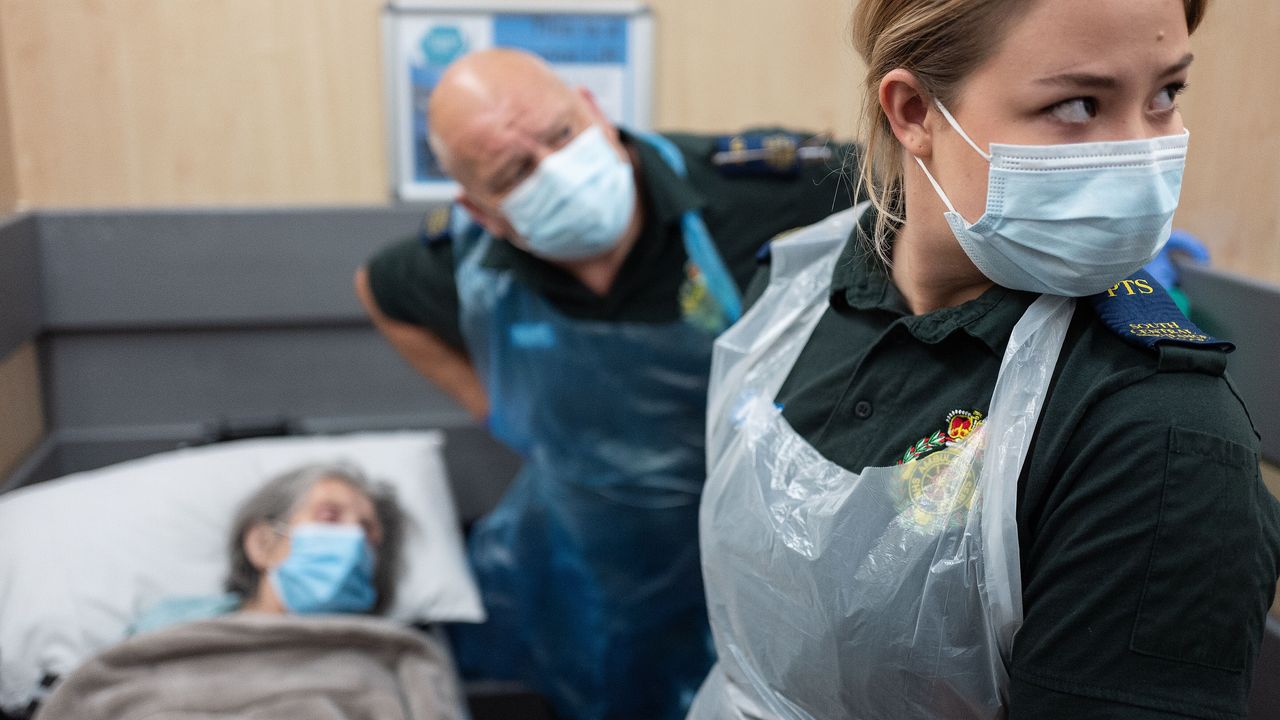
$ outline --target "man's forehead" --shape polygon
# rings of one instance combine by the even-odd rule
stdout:
[[[518,150],[523,146],[538,139],[553,124],[569,115],[573,110],[572,96],[544,97],[540,100],[529,93],[513,93],[509,96],[498,100],[486,107],[477,107],[468,115],[457,119],[455,133],[440,133],[455,161],[473,165],[485,165],[486,161]]]

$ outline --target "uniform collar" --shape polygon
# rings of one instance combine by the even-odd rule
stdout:
[[[642,191],[646,204],[645,210],[650,213],[649,220],[659,226],[665,226],[679,221],[688,210],[701,210],[707,203],[705,197],[695,189],[687,177],[682,177],[673,170],[653,146],[641,137],[619,128],[620,135],[624,146],[638,155]]]
[[[1002,355],[1013,326],[1036,298],[1035,294],[1011,290],[1000,286],[994,286],[975,299],[954,307],[945,308],[917,316],[912,315],[903,296],[893,283],[885,265],[873,251],[871,239],[877,215],[873,206],[863,213],[847,241],[833,271],[829,301],[835,310],[847,309],[885,313],[897,319],[918,341],[935,345],[959,329],[982,341],[997,355]]]
[[[633,256],[640,248],[652,248],[655,238],[665,234],[670,227],[678,223],[687,211],[700,209],[707,204],[705,197],[694,188],[687,179],[678,175],[666,162],[654,147],[640,137],[622,128],[618,128],[623,145],[638,159],[641,210],[645,217],[640,237],[632,251]],[[482,264],[487,267],[507,270],[512,264],[531,261],[546,263],[507,242],[492,242]]]

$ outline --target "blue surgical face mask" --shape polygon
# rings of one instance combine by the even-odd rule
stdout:
[[[627,228],[636,206],[636,189],[631,165],[620,157],[599,126],[592,125],[559,150],[543,159],[533,173],[503,199],[501,207],[511,225],[535,254],[553,260],[578,260],[603,254],[615,246]]]
[[[300,614],[329,613],[362,613],[371,610],[377,599],[373,583],[375,557],[361,528],[353,525],[315,524],[301,524],[290,529],[290,552],[284,563],[270,571],[269,578],[287,610]]]
[[[982,151],[940,102],[936,106],[961,137],[990,163],[985,213],[973,225],[965,222],[921,159],[915,158],[949,211],[944,215],[964,251],[984,275],[1001,286],[1026,291],[1078,297],[1105,291],[1155,258],[1170,237],[1172,217],[1178,205],[1189,133],[1140,140],[1037,146],[991,144],[990,152]]]

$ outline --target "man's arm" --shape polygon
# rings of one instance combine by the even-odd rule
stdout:
[[[485,420],[489,411],[487,395],[473,366],[465,355],[451,347],[424,327],[392,319],[381,311],[373,295],[369,282],[367,269],[362,267],[357,270],[354,281],[356,294],[374,325],[404,359],[419,373],[434,383],[451,396],[478,420]]]

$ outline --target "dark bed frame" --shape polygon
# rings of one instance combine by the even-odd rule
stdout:
[[[175,448],[244,437],[412,428],[442,428],[446,435],[446,461],[460,516],[467,525],[493,506],[518,468],[518,459],[492,440],[459,406],[411,371],[370,327],[351,290],[353,270],[381,245],[416,233],[428,205],[397,205],[392,207],[229,210],[37,212],[0,222],[0,358],[29,340],[38,347],[47,433],[41,444],[0,485],[0,492],[67,474]],[[1280,465],[1280,384],[1273,379],[1280,328],[1280,288],[1226,273],[1194,268],[1185,270],[1183,285],[1205,330],[1238,343],[1230,369],[1263,437],[1265,459]],[[466,688],[477,720],[551,717],[544,702],[522,688],[480,681]],[[1270,621],[1250,703],[1252,718],[1280,718],[1280,621]]]

